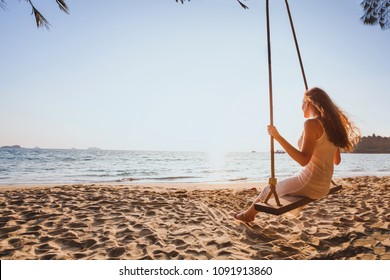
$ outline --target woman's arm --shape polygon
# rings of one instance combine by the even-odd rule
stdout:
[[[340,149],[338,147],[334,157],[334,163],[335,165],[339,165],[341,161]]]
[[[315,120],[306,120],[304,127],[303,142],[301,151],[292,146],[289,142],[282,137],[274,126],[268,126],[268,131],[270,135],[274,137],[289,155],[292,159],[299,163],[302,167],[303,166],[307,165],[310,161],[314,151],[315,143],[317,139],[316,134],[317,136],[318,122]]]

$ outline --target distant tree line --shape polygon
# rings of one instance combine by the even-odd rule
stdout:
[[[384,137],[373,134],[372,136],[366,136],[362,137],[360,141],[355,148],[354,153],[390,153],[390,137]]]

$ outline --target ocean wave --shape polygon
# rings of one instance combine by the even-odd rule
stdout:
[[[238,178],[230,179],[227,181],[245,181],[249,179],[245,177],[241,177],[243,178]]]
[[[163,182],[213,182],[218,181],[241,182],[257,180],[266,181],[269,174],[269,158],[263,154],[259,157],[260,153],[234,153],[225,158],[225,163],[220,165],[210,164],[207,154],[201,153],[174,152],[170,153],[165,152],[117,151],[110,151],[100,152],[98,157],[91,151],[89,156],[84,151],[58,150],[40,150],[34,151],[27,149],[17,151],[6,151],[0,150],[0,175],[2,184],[10,184],[27,182],[53,182],[70,183],[83,181],[88,182],[152,182],[156,183]],[[342,165],[335,167],[335,176],[344,178],[347,174],[353,176],[369,174],[390,175],[390,155],[367,155],[345,154]],[[295,162],[288,160],[280,160],[277,164],[277,176],[280,181],[299,172]],[[170,159],[183,159],[176,162]]]
[[[390,168],[381,168],[376,171],[381,172],[389,172],[390,175]]]
[[[203,170],[199,172],[206,174],[219,173],[231,173],[238,172],[241,170],[237,169],[211,169],[207,170]]]
[[[133,181],[142,180],[142,178],[124,178],[122,179],[116,180],[116,182],[128,182]]]
[[[41,168],[45,171],[54,171],[58,169],[54,167],[47,167],[45,168]]]
[[[200,177],[188,176],[169,176],[171,177],[167,177],[153,178],[149,178],[147,179],[160,180],[172,180],[187,179],[195,179]]]
[[[68,162],[72,162],[80,160],[76,158],[72,158],[68,157],[69,158],[59,158],[59,161]]]
[[[170,176],[168,177],[152,177],[136,178],[128,177],[130,178],[125,178],[117,180],[117,182],[121,182],[138,181],[171,181],[185,179],[196,179],[201,177],[187,176]]]
[[[77,177],[84,178],[82,177],[91,178],[99,178],[112,177],[112,175],[110,174],[95,174],[87,173],[85,174],[67,174],[63,176],[66,177],[72,177],[79,178]]]

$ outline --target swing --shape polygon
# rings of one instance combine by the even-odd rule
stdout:
[[[270,139],[271,171],[271,177],[268,182],[270,190],[263,202],[254,204],[254,208],[258,211],[276,215],[280,215],[303,206],[316,200],[305,197],[290,196],[286,195],[282,197],[279,197],[276,192],[276,188],[277,180],[275,176],[274,139],[271,135]],[[267,37],[268,57],[269,90],[270,120],[270,124],[273,125],[273,104],[272,81],[271,47],[270,34],[269,5],[269,0],[266,0]],[[288,0],[285,0],[286,7],[288,14],[298,57],[300,64],[301,70],[306,91],[308,90],[308,87],[305,73],[301,57],[297,39],[291,14],[288,2]],[[332,179],[333,186],[330,189],[329,194],[333,194],[341,189],[341,185],[336,185]],[[274,199],[269,200],[273,194]]]

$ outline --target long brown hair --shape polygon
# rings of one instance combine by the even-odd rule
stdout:
[[[319,88],[315,87],[305,92],[304,96],[305,100],[311,101],[311,103],[319,113],[318,117],[324,128],[328,138],[330,142],[334,144],[338,147],[345,151],[352,151],[354,147],[358,142],[360,138],[360,131],[348,118],[334,103],[326,92]]]

